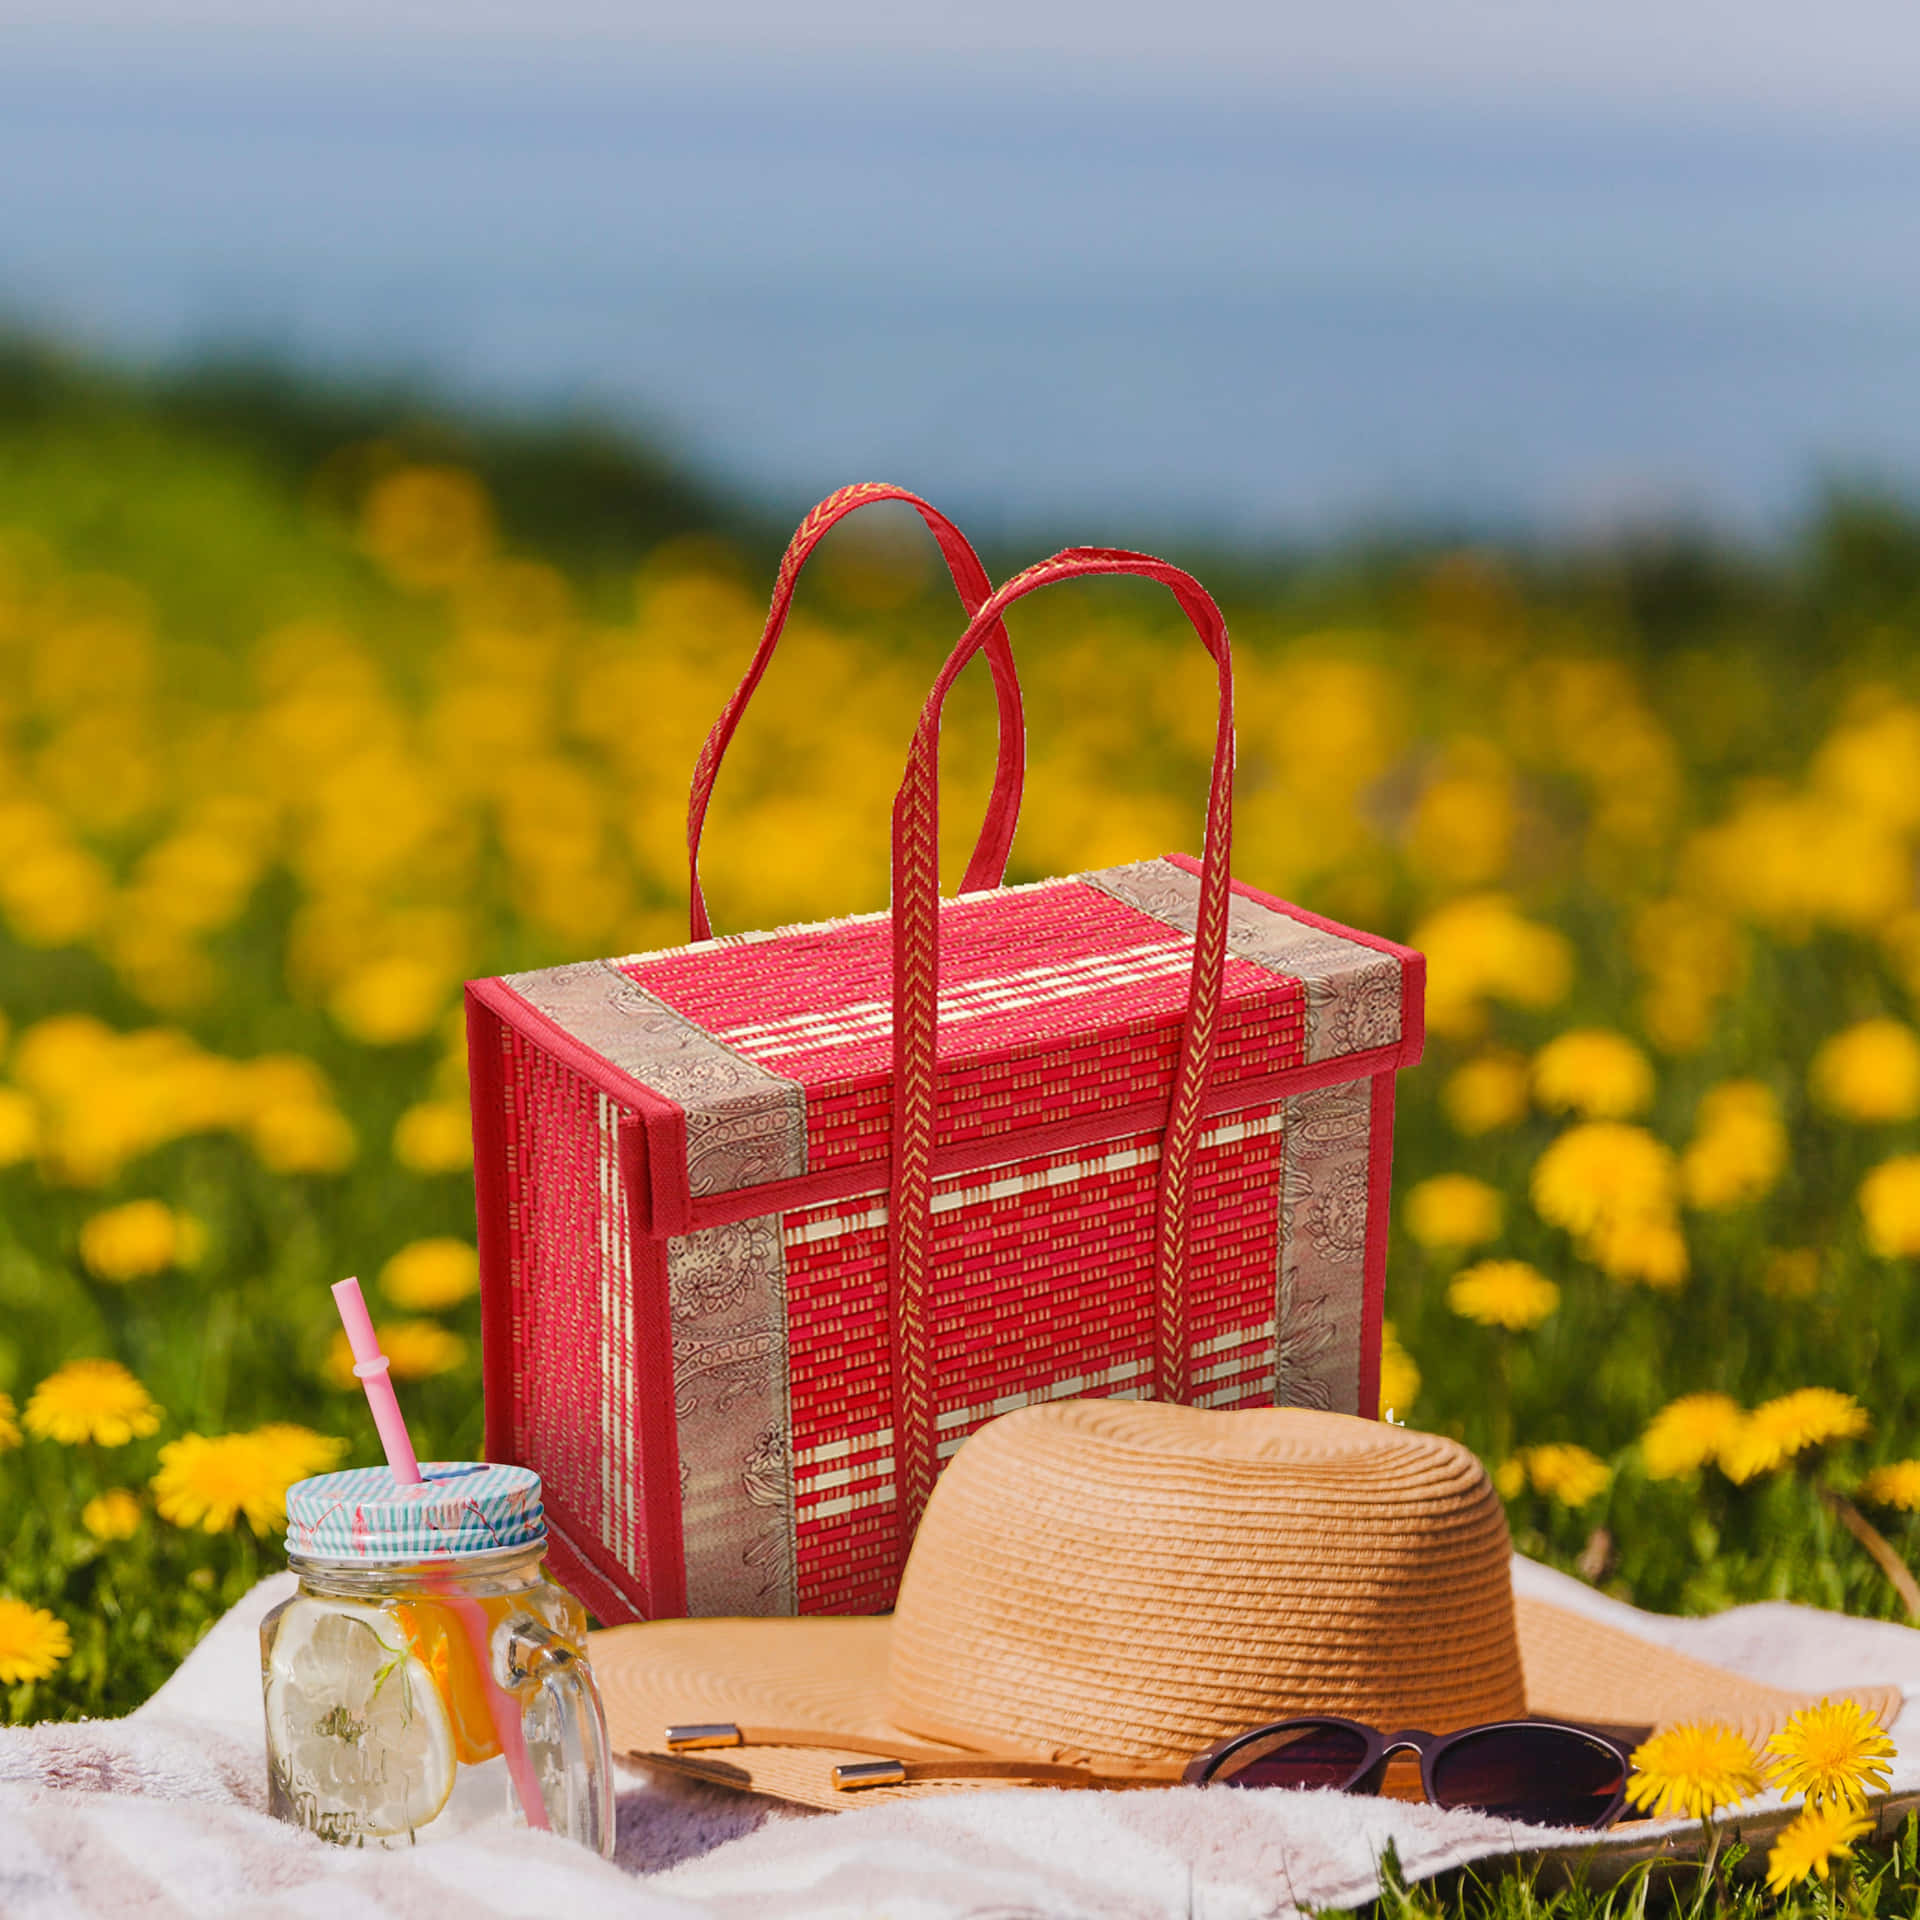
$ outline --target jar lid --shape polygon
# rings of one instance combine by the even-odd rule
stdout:
[[[434,1462],[421,1464],[422,1485],[402,1485],[385,1466],[332,1472],[292,1483],[287,1492],[288,1551],[302,1556],[381,1563],[484,1554],[545,1543],[546,1533],[540,1476],[527,1467],[483,1462]]]

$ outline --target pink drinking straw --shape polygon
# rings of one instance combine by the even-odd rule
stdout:
[[[403,1486],[422,1486],[423,1479],[390,1377],[390,1363],[382,1351],[357,1277],[349,1277],[331,1287],[355,1362],[353,1370],[364,1389],[393,1479]],[[491,1723],[530,1827],[551,1828],[539,1782],[527,1749],[518,1700],[495,1682],[491,1666],[490,1624],[478,1601],[452,1592],[444,1577],[428,1574],[429,1585],[460,1622],[485,1691]]]
[[[354,1359],[353,1371],[362,1384],[393,1478],[402,1485],[421,1485],[422,1477],[390,1376],[390,1363],[382,1351],[357,1277],[349,1277],[331,1287]]]

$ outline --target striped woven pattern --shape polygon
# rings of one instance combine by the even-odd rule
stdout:
[[[468,1462],[422,1462],[423,1482],[417,1486],[401,1485],[386,1467],[349,1469],[294,1482],[287,1493],[288,1551],[304,1557],[386,1563],[475,1555],[544,1544],[546,1534],[540,1476],[522,1466]]]
[[[635,1580],[645,1582],[649,1544],[641,1518],[645,1469],[634,1442],[640,1387],[632,1328],[632,1238],[619,1157],[619,1109],[604,1090],[525,1036],[507,1027],[498,1033],[505,1083],[512,1088],[513,1207],[508,1223],[510,1295],[506,1305],[520,1380],[512,1458],[536,1467],[574,1532],[603,1542]]]
[[[1084,883],[1062,882],[947,900],[940,909],[940,1044],[935,1093],[936,1129],[942,1143],[987,1139],[1168,1096],[1191,969],[1192,943]],[[891,1141],[891,931],[883,916],[787,930],[780,940],[725,941],[622,962],[624,972],[736,1052],[805,1087],[808,1168],[884,1164]],[[1230,957],[1213,1073],[1215,1086],[1229,1086],[1305,1060],[1300,984]]]
[[[1151,1376],[1152,1302],[1148,1287],[1159,1157],[1158,1135],[1139,1133],[1098,1147],[992,1168],[991,1177],[935,1183],[931,1310],[938,1457],[944,1461],[984,1421],[1022,1405],[1088,1396],[1142,1397]],[[871,1612],[889,1603],[897,1567],[893,1541],[897,1483],[886,1345],[887,1210],[884,1197],[786,1216],[800,1611]],[[1228,1406],[1269,1402],[1273,1391],[1274,1293],[1271,1266],[1277,1228],[1279,1111],[1249,1108],[1204,1135],[1197,1168],[1192,1329],[1206,1404]]]

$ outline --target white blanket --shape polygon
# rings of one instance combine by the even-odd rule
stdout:
[[[609,1865],[553,1837],[509,1826],[398,1854],[333,1848],[266,1816],[256,1626],[290,1586],[286,1575],[265,1582],[222,1621],[161,1691],[127,1719],[0,1730],[0,1914],[11,1920],[70,1920],[70,1916],[309,1916],[311,1920],[490,1920],[490,1916],[621,1916],[636,1920],[747,1920],[751,1916],[974,1920],[1271,1920],[1300,1907],[1353,1906],[1378,1891],[1378,1862],[1391,1844],[1409,1879],[1568,1838],[1417,1805],[1337,1795],[1178,1789],[1120,1794],[1026,1790],[946,1796],[820,1815],[651,1772],[620,1774],[617,1860]],[[1920,1792],[1920,1632],[1780,1605],[1751,1606],[1699,1621],[1643,1615],[1530,1562],[1515,1561],[1515,1587],[1776,1685],[1822,1690],[1856,1682],[1898,1682],[1910,1701],[1896,1726],[1895,1793]],[[1636,1826],[1637,1838],[1692,1828]]]

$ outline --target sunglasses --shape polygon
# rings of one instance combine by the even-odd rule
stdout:
[[[1218,1742],[1188,1763],[1184,1783],[1310,1789],[1377,1794],[1394,1755],[1417,1754],[1425,1800],[1441,1808],[1473,1810],[1529,1824],[1599,1829],[1617,1818],[1623,1805],[1630,1762],[1627,1748],[1595,1730],[1545,1720],[1515,1720],[1466,1728],[1441,1737],[1413,1729],[1389,1734],[1334,1716],[1312,1716],[1272,1723]]]

